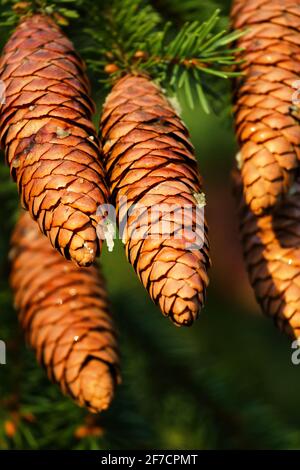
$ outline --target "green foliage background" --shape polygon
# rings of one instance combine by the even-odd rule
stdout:
[[[291,363],[291,342],[281,335],[260,313],[246,284],[236,232],[234,205],[230,203],[230,174],[236,148],[229,109],[230,83],[213,99],[223,100],[225,111],[217,117],[213,114],[207,115],[198,102],[192,111],[182,93],[183,117],[191,131],[201,170],[205,178],[212,246],[213,267],[206,306],[198,322],[190,329],[178,329],[165,319],[151,302],[127,261],[120,241],[112,254],[105,251],[102,260],[120,336],[122,356],[123,380],[111,409],[97,419],[102,431],[102,436],[77,439],[74,433],[85,421],[86,412],[61,395],[57,387],[50,384],[42,371],[36,364],[33,354],[25,348],[18,326],[8,283],[9,269],[9,236],[16,218],[18,203],[15,185],[10,182],[8,170],[1,161],[0,174],[0,339],[7,341],[7,365],[0,365],[0,449],[203,449],[300,449],[300,412],[298,408],[300,384],[300,368]],[[164,19],[171,19],[179,28],[183,18],[200,19],[213,12],[217,1],[187,2],[183,13],[181,0],[157,0],[152,2]],[[22,419],[13,438],[6,437],[4,424],[16,409],[20,414],[33,413],[33,422]],[[91,71],[94,90],[99,113],[103,99],[103,89]],[[229,6],[222,2],[225,24]],[[73,39],[78,41],[78,31],[74,25]],[[72,25],[66,30],[72,38]]]

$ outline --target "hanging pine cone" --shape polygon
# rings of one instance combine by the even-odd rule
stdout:
[[[96,233],[96,228],[100,218],[96,215],[97,207],[107,201],[107,189],[104,182],[103,170],[99,161],[99,144],[91,118],[94,106],[89,96],[89,86],[83,63],[76,54],[73,46],[51,19],[41,15],[35,15],[22,21],[6,45],[0,64],[0,77],[6,88],[6,101],[1,107],[0,128],[1,145],[5,152],[13,178],[17,182],[22,204],[39,224],[41,230],[50,238],[51,242],[67,259],[71,259],[83,267],[91,264],[99,253],[100,246]]]
[[[202,210],[200,223],[196,219],[196,209],[205,203],[196,161],[186,128],[158,87],[149,78],[142,76],[126,75],[116,84],[106,101],[101,122],[101,129],[106,170],[114,203],[117,208],[121,227],[128,216],[127,229],[123,235],[127,256],[153,300],[159,305],[164,315],[169,316],[176,325],[190,325],[196,318],[204,302],[206,288],[208,283],[207,270],[210,264],[207,229]],[[183,228],[182,215],[182,207],[191,210]],[[163,223],[170,224],[169,230],[164,231]],[[195,242],[195,249],[191,248]]]
[[[80,268],[62,258],[51,246],[47,239],[39,231],[37,226],[27,212],[21,216],[12,238],[12,249],[11,253],[12,263],[11,284],[15,297],[15,303],[19,313],[19,320],[24,331],[29,345],[35,350],[38,361],[46,368],[49,377],[53,382],[58,383],[62,391],[70,396],[81,406],[86,406],[91,412],[98,412],[107,408],[112,400],[116,383],[120,381],[119,372],[119,360],[116,336],[111,316],[109,312],[107,294],[103,284],[103,280],[95,266]]]
[[[243,61],[240,66],[243,76],[238,80],[235,101],[236,129],[240,150],[238,157],[244,188],[245,200],[253,212],[260,214],[276,205],[289,190],[294,180],[300,154],[300,130],[299,123],[300,113],[298,107],[292,104],[296,82],[299,78],[300,70],[300,5],[294,0],[234,0],[232,12],[233,26],[237,29],[247,29],[246,34],[239,39],[237,46],[243,49],[237,57]]]
[[[288,196],[279,211],[271,215],[256,216],[245,203],[240,173],[236,172],[234,176],[235,182],[235,190],[239,205],[240,229],[244,254],[250,281],[257,299],[265,314],[272,317],[276,325],[290,336],[295,337],[300,336],[300,181],[296,180],[293,186],[293,193]]]

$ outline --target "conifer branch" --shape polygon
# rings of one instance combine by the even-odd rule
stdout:
[[[200,21],[201,20],[210,15],[217,9],[220,7],[219,3],[214,0],[184,0],[186,1],[178,0],[151,0],[151,3],[156,10],[165,18],[172,21],[176,25],[180,26],[187,21],[191,21],[196,19]]]
[[[195,101],[199,101],[206,112],[209,108],[206,97],[209,93],[208,83],[213,78],[227,79],[238,74],[232,69],[236,62],[235,54],[237,50],[231,46],[243,33],[239,31],[228,33],[226,29],[219,30],[220,11],[216,10],[206,22],[196,21],[185,23],[178,33],[170,21],[164,24],[161,16],[149,4],[145,4],[142,0],[113,0],[101,10],[95,7],[90,10],[95,22],[92,28],[86,28],[86,32],[92,40],[92,44],[83,51],[90,57],[88,61],[91,67],[103,83],[110,85],[125,73],[137,73],[146,72],[172,94],[182,88],[190,106],[194,107]]]
[[[69,20],[79,18],[80,14],[80,10],[85,0],[32,0],[28,1],[12,0],[1,0],[0,7],[1,7],[0,26],[8,27],[12,27],[17,24],[21,17],[28,16],[39,13],[51,16],[60,26],[66,26],[69,24]]]

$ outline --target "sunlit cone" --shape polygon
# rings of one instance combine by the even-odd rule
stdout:
[[[291,337],[300,337],[300,181],[296,180],[293,186],[293,192],[285,200],[284,204],[272,215],[256,216],[249,208],[244,201],[242,184],[239,172],[235,172],[234,176],[235,190],[239,205],[240,229],[244,254],[250,281],[257,299],[265,314],[273,318],[276,325]]]
[[[53,249],[47,239],[39,231],[37,226],[28,213],[24,213],[18,222],[12,238],[11,257],[12,261],[11,284],[14,294],[15,304],[19,314],[19,320],[29,344],[35,351],[38,360],[45,368],[50,379],[59,385],[62,391],[73,398],[79,405],[87,407],[91,412],[98,412],[107,408],[112,400],[116,383],[120,381],[117,341],[111,315],[108,308],[108,301],[103,279],[95,266],[80,268],[67,261]]]
[[[300,155],[300,120],[299,95],[296,89],[299,89],[300,63],[300,4],[294,0],[234,0],[232,11],[232,19],[234,28],[248,31],[239,40],[237,46],[243,49],[237,56],[242,60],[239,68],[243,75],[238,79],[235,97],[235,113],[237,137],[240,145],[240,151],[237,158],[241,171],[246,202],[255,213],[259,214],[271,209],[282,200],[294,181]]]
[[[190,325],[196,319],[205,299],[205,293],[208,282],[207,270],[210,264],[206,222],[204,218],[204,208],[205,202],[193,149],[187,130],[168,100],[163,96],[162,91],[148,77],[128,75],[117,82],[105,103],[101,123],[101,130],[106,170],[113,201],[117,208],[121,229],[128,214],[127,230],[121,230],[126,248],[127,256],[153,300],[159,305],[164,315],[169,316],[176,325]],[[183,210],[187,210],[187,217],[183,226]]]
[[[78,265],[85,266],[91,264],[100,251],[100,243],[96,235],[96,229],[99,219],[96,208],[107,201],[107,190],[100,161],[99,143],[91,119],[94,107],[89,95],[89,85],[85,72],[85,66],[75,52],[74,47],[50,18],[38,14],[22,21],[6,45],[0,63],[0,78],[5,84],[5,103],[1,106],[0,125],[1,146],[4,150],[13,178],[17,182],[22,205],[38,223],[42,232],[49,236],[52,244],[68,259],[73,259]]]

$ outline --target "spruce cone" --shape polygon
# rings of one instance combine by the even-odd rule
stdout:
[[[126,75],[116,84],[105,103],[101,124],[105,165],[114,204],[116,205],[121,228],[128,214],[127,229],[123,236],[127,256],[154,302],[159,305],[164,315],[169,316],[176,325],[190,325],[196,318],[204,302],[206,288],[208,283],[207,270],[210,264],[207,229],[202,210],[200,220],[196,220],[196,208],[202,204],[204,198],[196,161],[186,128],[158,87],[145,76]],[[182,208],[187,208],[190,212],[183,231],[182,222]],[[164,229],[170,222],[170,231]],[[193,250],[193,242],[197,248]]]
[[[244,201],[242,184],[239,171],[235,175],[235,189],[239,204],[240,226],[244,255],[251,284],[254,290],[257,299],[264,313],[272,317],[276,325],[291,337],[300,337],[300,180],[296,180],[293,186],[293,193],[288,196],[280,209],[271,215],[256,216],[249,208]]]
[[[22,205],[38,223],[42,232],[50,238],[52,245],[60,251],[67,259],[71,259],[79,265],[84,266],[91,264],[99,253],[100,246],[96,233],[96,228],[100,218],[96,215],[97,207],[107,201],[107,189],[104,182],[103,170],[99,161],[99,144],[91,118],[94,106],[89,96],[89,86],[83,63],[76,54],[73,46],[51,19],[41,15],[35,15],[22,21],[5,47],[0,64],[0,77],[6,87],[6,102],[1,106],[0,129],[1,145],[5,152],[13,178],[17,182]]]
[[[300,143],[299,110],[293,103],[296,82],[299,78],[300,70],[300,5],[294,0],[235,0],[232,11],[233,26],[237,29],[248,29],[247,33],[239,39],[237,46],[243,48],[238,57],[243,61],[240,66],[243,75],[238,81],[235,99],[236,131],[241,150],[238,157],[244,187],[245,201],[254,213],[260,214],[274,207],[285,196],[294,180],[300,154]]]
[[[53,382],[58,383],[62,391],[70,396],[81,406],[86,406],[91,412],[98,412],[107,408],[112,400],[116,383],[119,382],[119,360],[116,337],[111,316],[109,312],[107,294],[103,285],[103,280],[95,266],[80,268],[65,260],[53,249],[47,239],[39,231],[37,226],[27,212],[21,216],[12,238],[12,262],[11,285],[15,295],[15,303],[19,313],[19,320],[24,331],[29,345],[35,350],[38,361],[46,368],[49,377]]]

